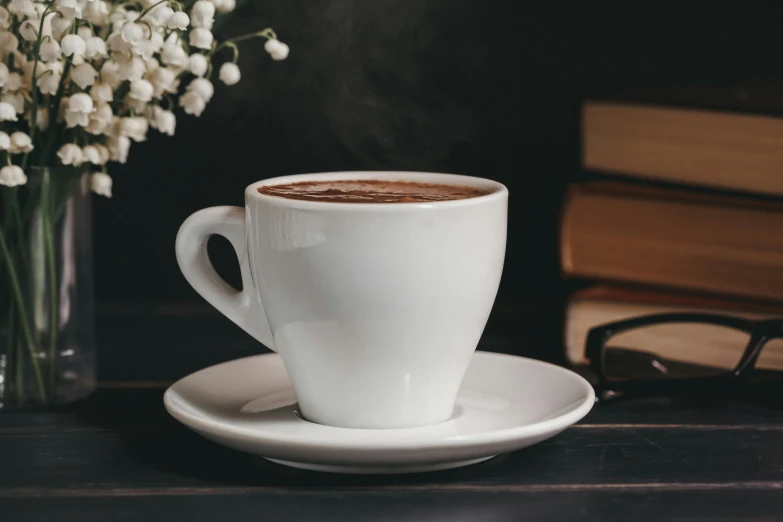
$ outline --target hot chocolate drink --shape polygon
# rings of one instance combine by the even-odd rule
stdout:
[[[257,190],[262,194],[290,199],[342,203],[408,203],[458,200],[482,196],[489,193],[484,190],[468,186],[446,184],[382,180],[335,180],[331,181],[315,181],[266,186],[261,187]]]

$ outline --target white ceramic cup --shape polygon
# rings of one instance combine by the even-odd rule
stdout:
[[[486,179],[445,174],[371,171],[310,174],[274,178],[251,184],[245,191],[245,207],[213,207],[196,212],[182,224],[175,243],[179,266],[190,284],[217,309],[273,351],[279,351],[297,395],[301,415],[313,422],[345,428],[402,428],[429,425],[449,420],[453,412],[458,388],[490,314],[501,276],[505,252],[508,190],[501,184]],[[258,193],[258,187],[296,182],[341,179],[377,179],[465,185],[485,189],[490,194],[462,200],[421,203],[339,203],[288,199]],[[243,291],[235,291],[216,274],[207,255],[207,240],[214,233],[228,238],[236,250],[242,273]]]

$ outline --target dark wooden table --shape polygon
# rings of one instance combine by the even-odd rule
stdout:
[[[128,307],[100,315],[101,383],[95,395],[77,404],[50,411],[0,414],[0,521],[224,521],[375,520],[389,521],[622,520],[783,520],[783,396],[778,392],[755,393],[731,399],[703,397],[645,400],[597,406],[580,424],[537,446],[467,468],[442,472],[402,476],[343,476],[292,470],[209,443],[169,418],[162,405],[162,391],[173,380],[215,362],[258,353],[256,344],[221,317],[196,311],[158,309],[154,315]],[[513,335],[495,319],[480,347],[487,350],[552,357],[551,339]]]

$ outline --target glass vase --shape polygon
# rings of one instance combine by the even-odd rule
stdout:
[[[95,387],[95,358],[91,207],[89,177],[82,170],[64,167],[52,168],[27,168],[28,183],[17,187],[0,187],[1,202],[0,215],[0,406],[3,410],[46,406],[70,402],[88,395]]]

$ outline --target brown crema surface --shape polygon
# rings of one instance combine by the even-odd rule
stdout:
[[[259,187],[259,193],[288,199],[345,203],[408,203],[445,201],[466,199],[486,195],[488,191],[467,186],[444,184],[383,180],[335,180],[304,182]]]

